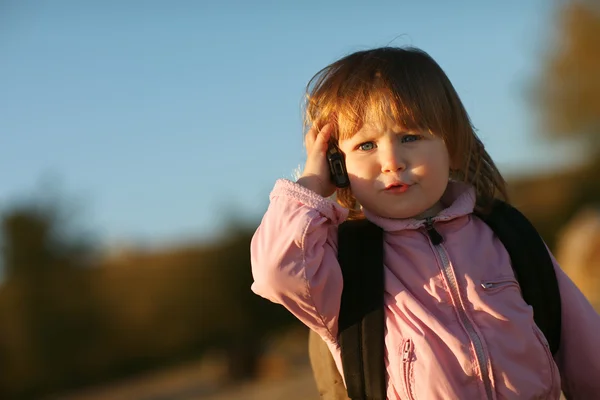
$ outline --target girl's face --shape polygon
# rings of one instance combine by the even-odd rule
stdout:
[[[380,216],[390,218],[423,218],[437,214],[442,208],[440,200],[448,184],[450,165],[448,151],[443,140],[427,132],[407,132],[392,121],[381,123],[366,123],[353,137],[339,141],[339,147],[345,154],[346,167],[350,180],[352,193],[363,207]]]

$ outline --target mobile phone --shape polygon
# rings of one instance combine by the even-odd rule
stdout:
[[[329,165],[331,179],[335,186],[339,188],[344,188],[349,186],[350,184],[349,178],[345,166],[344,155],[334,143],[330,141],[328,148],[327,154],[327,158]]]

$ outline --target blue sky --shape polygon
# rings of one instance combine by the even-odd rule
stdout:
[[[269,192],[276,178],[290,176],[303,157],[300,105],[306,83],[321,67],[350,52],[387,44],[417,46],[429,52],[448,73],[489,151],[506,174],[535,171],[553,166],[567,158],[540,141],[534,117],[534,108],[527,100],[527,89],[539,71],[554,20],[555,3],[546,0],[490,2],[472,1],[230,1],[11,1],[1,2],[0,8],[0,208],[16,197],[40,190],[39,182],[49,175],[59,179],[61,189],[51,189],[82,202],[84,223],[110,245],[126,242],[163,243],[218,234],[226,222],[240,217],[257,222],[267,206]]]

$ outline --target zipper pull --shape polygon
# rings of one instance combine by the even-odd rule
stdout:
[[[433,227],[433,222],[432,217],[428,217],[427,219],[426,217],[426,223],[425,227],[429,236],[431,240],[434,245],[438,245],[442,243],[443,242],[443,238],[439,232]]]
[[[406,340],[404,344],[403,349],[402,361],[405,362],[409,361],[409,359],[411,351],[411,342],[410,340]]]

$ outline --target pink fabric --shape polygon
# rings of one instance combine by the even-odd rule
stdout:
[[[472,188],[463,184],[451,183],[443,199],[447,208],[436,217],[434,227],[445,238],[442,244],[448,256],[451,273],[459,289],[459,304],[453,304],[447,280],[441,270],[442,262],[423,227],[424,221],[381,218],[364,210],[367,218],[384,229],[385,310],[386,318],[386,362],[388,378],[388,399],[474,399],[487,398],[473,344],[456,310],[462,306],[482,344],[493,399],[559,399],[561,387],[570,399],[600,399],[600,317],[572,282],[555,263],[562,299],[562,334],[560,351],[554,360],[548,349],[547,343],[534,322],[532,310],[523,300],[506,251],[487,225],[472,214],[475,198]],[[251,251],[254,292],[285,307],[327,342],[341,374],[341,365],[337,334],[337,325],[343,282],[337,259],[337,227],[347,217],[347,210],[307,189],[287,180],[278,180],[271,194],[269,207],[252,240]],[[481,283],[498,282],[496,289],[484,289]]]

